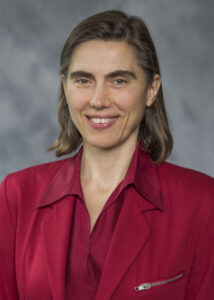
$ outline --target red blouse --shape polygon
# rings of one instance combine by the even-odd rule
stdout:
[[[150,157],[138,146],[126,176],[109,198],[90,236],[89,227],[89,219],[82,195],[80,184],[80,173],[81,151],[75,157],[26,169],[7,176],[0,187],[0,299],[15,300],[65,300],[65,294],[68,299],[125,300],[136,299],[213,300],[214,256],[214,183],[213,179],[203,174],[167,163],[159,165],[153,164]]]
[[[130,184],[134,183],[136,165],[137,153],[139,151],[136,151],[127,173],[125,177],[110,196],[103,208],[94,226],[93,230],[90,235],[90,218],[85,204],[80,181],[80,172],[82,149],[81,149],[78,154],[75,165],[75,172],[72,174],[76,174],[74,178],[69,178],[69,163],[67,166],[68,170],[62,174],[67,174],[67,178],[64,177],[62,181],[65,183],[70,180],[76,183],[71,186],[70,194],[75,196],[71,201],[75,201],[71,226],[70,231],[70,240],[67,261],[66,286],[66,295],[65,299],[86,300],[94,300],[99,282],[106,255],[116,223]]]

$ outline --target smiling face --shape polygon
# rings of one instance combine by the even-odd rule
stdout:
[[[153,103],[160,85],[160,78],[157,74],[152,84],[148,86],[145,73],[136,62],[132,49],[127,43],[123,42],[94,40],[80,44],[74,51],[68,71],[67,77],[62,76],[62,80],[69,109],[72,120],[79,131],[83,139],[84,146],[91,146],[105,149],[115,147],[123,143],[136,143],[138,135],[139,126],[143,116],[146,104],[148,107]]]

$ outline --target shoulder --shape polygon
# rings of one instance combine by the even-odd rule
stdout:
[[[62,166],[68,162],[71,167],[75,160],[75,156],[56,161],[46,163],[34,166],[29,167],[24,169],[10,174],[5,177],[1,184],[1,192],[4,192],[8,194],[8,196],[14,198],[14,195],[19,196],[20,199],[24,195],[32,198],[40,195],[45,189],[54,177],[58,171],[62,168]]]
[[[214,178],[203,173],[195,170],[179,166],[168,162],[163,162],[159,167],[159,172],[160,176],[164,178],[164,180],[170,181],[171,183],[182,184],[183,184],[189,187],[189,188],[194,187],[198,185],[206,185],[206,187],[210,186],[210,188],[214,188]]]
[[[195,206],[200,207],[204,205],[207,207],[214,205],[214,178],[211,177],[203,173],[190,169],[172,164],[173,163],[164,162],[158,167],[159,173],[159,177],[162,190],[163,197],[166,199],[174,199],[178,203],[187,207],[190,206],[190,207]]]
[[[13,182],[14,181],[20,183],[25,183],[30,181],[31,180],[39,180],[40,178],[43,180],[51,178],[57,171],[68,159],[62,159],[62,160],[50,162],[33,166],[28,167],[24,169],[17,171],[8,175],[5,179]]]

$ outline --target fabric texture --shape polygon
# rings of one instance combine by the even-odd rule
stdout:
[[[129,300],[134,299],[163,300],[210,300],[214,298],[213,282],[214,272],[214,179],[198,172],[173,165],[165,162],[158,166],[153,164],[151,158],[139,147],[131,166],[136,171],[130,172],[130,184],[116,189],[118,194],[111,198],[116,199],[126,189],[125,196],[110,239],[98,285],[95,300]],[[1,184],[0,201],[0,299],[15,300],[64,300],[66,293],[65,283],[68,265],[67,259],[70,246],[70,240],[75,208],[75,199],[78,195],[76,166],[78,155],[71,158],[26,169],[7,176]],[[146,289],[144,283],[149,283]]]
[[[67,264],[65,284],[65,300],[73,299],[78,300],[94,300],[99,283],[105,259],[110,242],[123,202],[126,198],[126,192],[129,185],[134,183],[134,174],[135,174],[137,150],[133,158],[128,171],[124,179],[117,187],[105,204],[97,220],[91,233],[90,232],[90,217],[85,203],[80,181],[81,154],[82,154],[81,148],[75,161],[74,171],[75,177],[71,179],[69,175],[66,179],[63,174],[69,174],[70,164],[66,164],[63,169],[63,172],[59,172],[58,176],[63,176],[65,182],[75,181],[75,190],[73,185],[69,193],[75,197],[70,198],[74,203],[74,208],[72,214],[72,219],[70,233],[70,239],[67,257]],[[62,191],[65,185],[58,186],[59,179],[55,177],[54,182],[54,186],[56,186]],[[44,200],[43,206],[45,205],[45,201],[48,201],[49,197],[48,194]],[[51,191],[48,192],[51,198]]]

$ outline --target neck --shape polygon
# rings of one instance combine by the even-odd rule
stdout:
[[[137,140],[131,143],[125,143],[118,146],[114,148],[107,149],[103,149],[89,146],[86,144],[83,145],[83,150],[81,168],[81,180],[83,184],[85,183],[89,184],[92,183],[96,185],[100,189],[104,191],[110,188],[115,187],[123,180],[126,174],[137,145]]]

